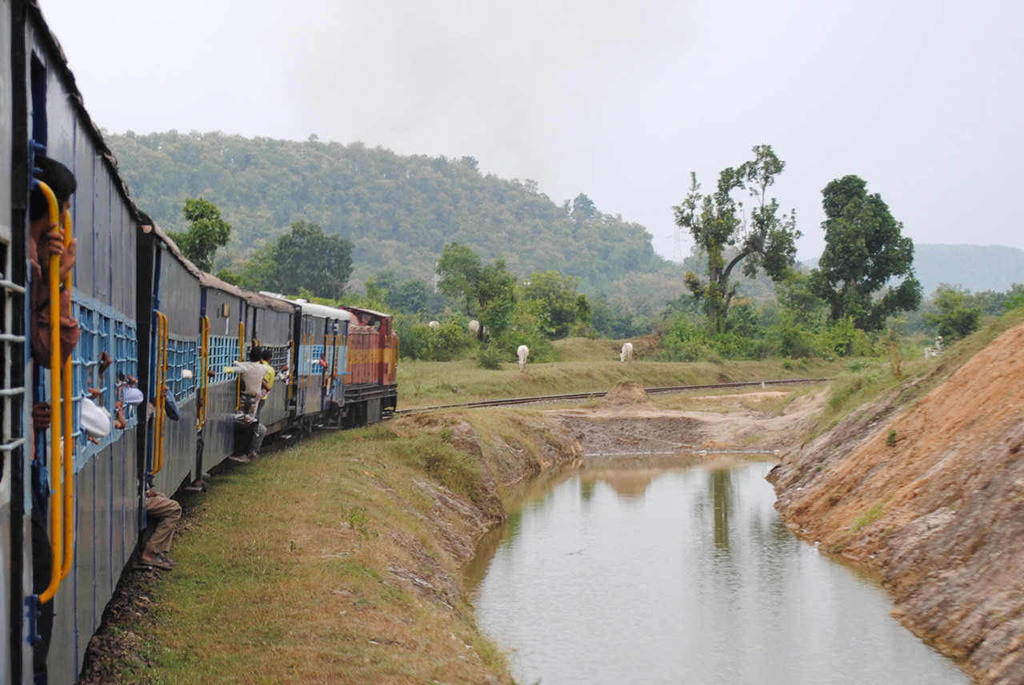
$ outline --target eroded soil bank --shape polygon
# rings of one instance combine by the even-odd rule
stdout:
[[[898,409],[890,402],[863,407],[826,434],[787,454],[771,476],[779,494],[778,508],[793,530],[828,551],[862,566],[878,577],[895,598],[895,614],[909,628],[943,652],[960,660],[965,670],[981,683],[1024,683],[1024,389],[1024,325],[1007,331],[909,409]]]

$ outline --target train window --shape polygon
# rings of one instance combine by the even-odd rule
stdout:
[[[92,454],[120,438],[120,432],[113,432],[98,443],[86,442],[76,419],[80,416],[80,398],[94,391],[99,393],[97,400],[107,411],[112,412],[119,397],[117,380],[138,375],[136,328],[129,321],[116,318],[120,316],[102,305],[76,299],[73,304],[73,314],[79,322],[81,337],[72,354],[73,374],[73,413],[76,418],[75,438],[77,458],[86,461]],[[125,412],[126,430],[137,423],[135,407],[127,406]],[[105,352],[111,364],[101,372],[100,365]]]
[[[32,138],[34,142],[41,146],[45,147],[47,143],[46,82],[46,69],[38,56],[33,54],[31,60],[31,84],[32,106]]]
[[[193,393],[195,388],[195,372],[198,368],[197,361],[197,345],[195,340],[186,340],[170,336],[168,346],[168,357],[167,384],[174,394],[176,399],[183,400]],[[183,378],[182,373],[185,368],[193,372],[191,378]]]
[[[210,354],[209,369],[214,372],[214,376],[210,379],[211,386],[238,378],[234,374],[225,372],[224,368],[230,366],[238,360],[239,350],[237,337],[227,336],[210,336]]]

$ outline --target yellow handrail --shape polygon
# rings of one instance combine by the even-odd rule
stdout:
[[[64,362],[61,375],[63,390],[62,398],[64,447],[63,452],[63,499],[64,503],[63,512],[63,561],[61,567],[61,579],[65,578],[70,572],[73,560],[74,534],[74,502],[73,453],[74,449],[72,403],[72,361],[70,353]],[[62,230],[65,250],[70,248],[73,227],[70,212],[66,210],[63,215],[64,220]],[[73,286],[71,273],[69,270],[64,283],[65,290],[70,294]],[[51,327],[59,331],[59,319],[51,320]]]
[[[61,580],[63,541],[62,527],[63,521],[61,475],[61,423],[59,413],[51,406],[50,485],[50,541],[52,558],[51,575],[48,586],[39,597],[40,604],[51,600],[56,593]],[[61,401],[62,395],[61,371],[59,255],[52,254],[49,261],[50,360],[50,393],[51,405]],[[53,228],[59,224],[59,208],[55,195],[47,184],[41,182],[39,186],[48,203],[50,224]]]
[[[207,417],[208,388],[209,388],[208,376],[209,366],[209,337],[210,323],[208,315],[201,318],[200,365],[200,371],[201,377],[200,382],[199,395],[201,399],[201,405],[197,414],[197,431],[203,430]]]
[[[294,340],[289,339],[288,344],[288,353],[287,362],[291,371],[288,376],[288,382],[286,386],[286,399],[289,404],[294,395],[295,370],[299,367],[294,358]]]
[[[243,321],[239,321],[239,360],[244,361],[244,334],[245,326]],[[241,407],[241,400],[242,376],[240,373],[237,378],[236,391],[236,411],[240,411]]]
[[[343,337],[341,333],[336,333],[334,338],[332,360],[331,383],[331,392],[334,392],[338,374],[339,356],[339,351]]]
[[[328,346],[331,345],[331,351],[333,354],[333,341],[336,335],[332,333],[326,333],[324,340],[324,349],[323,356],[325,363],[328,356]],[[322,387],[326,389],[329,387],[330,377],[326,370],[326,365],[322,369],[323,376],[322,383]]]
[[[309,379],[309,375],[311,375],[311,359],[303,359],[298,369],[300,376],[300,386],[302,390],[308,389]],[[303,336],[302,345],[300,349],[300,358],[304,353],[309,356],[310,349],[308,343],[308,335],[307,331],[303,330]]]
[[[165,401],[168,358],[169,336],[169,321],[166,315],[158,311],[156,315],[157,319],[157,372],[156,395],[154,399],[155,416],[154,427],[154,454],[152,475],[158,473],[162,468],[164,460],[163,430],[166,412]]]

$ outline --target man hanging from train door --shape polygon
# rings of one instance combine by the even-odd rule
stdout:
[[[59,317],[61,364],[68,358],[80,337],[80,329],[71,312],[71,292],[63,287],[64,280],[75,265],[76,241],[72,238],[66,248],[59,226],[51,221],[48,201],[40,188],[33,187],[30,197],[28,254],[31,274],[30,295],[30,337],[32,357],[38,368],[49,368],[51,348],[50,325],[49,263],[52,255],[59,255],[59,272],[61,285]],[[33,592],[37,595],[43,592],[49,584],[53,562],[45,517],[47,504],[42,481],[43,468],[33,468],[32,548],[33,564]],[[43,156],[36,156],[34,164],[39,171],[36,178],[50,187],[57,200],[59,217],[69,210],[71,195],[77,190],[77,182],[72,172],[62,164]],[[54,601],[41,605],[37,628],[40,639],[33,649],[33,663],[36,682],[46,682],[46,662],[54,619]],[[48,429],[53,418],[50,403],[37,401],[33,406],[33,455],[38,435]]]

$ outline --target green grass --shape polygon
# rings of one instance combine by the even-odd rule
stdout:
[[[269,682],[333,683],[463,681],[482,682],[493,676],[508,683],[504,655],[477,630],[469,604],[456,589],[460,567],[442,542],[444,535],[461,535],[459,518],[438,510],[434,495],[417,483],[430,480],[471,497],[483,491],[481,466],[470,455],[454,446],[452,433],[443,426],[412,427],[407,436],[392,434],[388,425],[323,435],[214,477],[212,488],[192,508],[174,541],[175,570],[148,584],[124,619],[109,630],[130,637],[135,650],[111,660],[101,681],[150,683]],[[414,576],[436,588],[429,592],[408,580]]]
[[[856,532],[876,521],[882,516],[884,508],[881,503],[876,503],[854,521],[851,527],[852,532]]]
[[[917,358],[905,360],[902,364],[902,379],[893,375],[889,362],[880,360],[859,360],[848,362],[846,370],[833,381],[827,403],[814,428],[813,434],[817,435],[830,429],[857,409],[890,394],[897,407],[906,406],[922,397],[947,379],[959,368],[1001,334],[1024,321],[1024,308],[1020,308],[987,323],[981,330],[949,346],[940,357],[927,360]]]
[[[399,408],[407,408],[465,402],[484,399],[608,390],[620,383],[630,381],[640,383],[646,387],[699,384],[781,378],[832,377],[847,367],[843,362],[808,361],[790,362],[783,360],[685,363],[679,362],[645,362],[621,363],[616,356],[612,361],[575,360],[527,365],[526,372],[520,372],[516,364],[502,364],[500,369],[492,371],[480,368],[473,361],[431,362],[404,360],[398,365]]]

